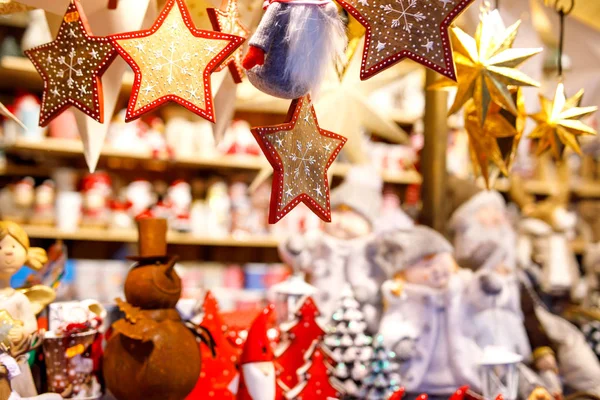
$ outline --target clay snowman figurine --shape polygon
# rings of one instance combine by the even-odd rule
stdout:
[[[166,245],[167,221],[163,219],[146,218],[138,221],[140,257],[130,257],[137,262],[130,271],[125,281],[124,290],[127,303],[117,298],[117,304],[125,314],[125,318],[117,321],[112,325],[113,333],[107,343],[104,356],[104,375],[107,387],[118,400],[177,400],[184,399],[194,387],[200,373],[201,360],[199,349],[195,336],[183,323],[175,307],[181,295],[181,280],[173,268],[177,257],[166,255]]]

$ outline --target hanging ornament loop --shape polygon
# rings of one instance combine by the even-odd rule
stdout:
[[[565,17],[573,11],[575,4],[575,0],[570,0],[570,4],[568,8],[566,8],[562,5],[560,0],[555,1],[555,8],[559,16],[560,23],[559,27],[559,36],[558,59],[558,74],[561,79],[563,76],[563,69],[562,60],[564,44],[564,39],[565,25],[564,27]]]

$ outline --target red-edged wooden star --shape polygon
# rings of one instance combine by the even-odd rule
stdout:
[[[175,102],[210,121],[215,122],[211,87],[210,74],[243,43],[244,38],[224,33],[196,29],[183,0],[169,0],[151,29],[144,31],[132,32],[111,36],[112,40],[119,53],[132,68],[135,74],[134,84],[126,115],[126,121],[130,121],[170,101]]]
[[[40,125],[45,126],[68,107],[74,106],[100,123],[104,122],[104,114],[101,77],[117,54],[109,39],[102,37],[96,37],[92,36],[85,16],[78,0],[71,0],[64,17],[55,40],[49,43],[36,47],[25,52],[43,79],[44,87],[40,116]]]
[[[221,9],[208,8],[207,12],[213,26],[214,30],[239,36],[247,39],[250,33],[249,29],[241,23],[239,13],[237,0],[227,0]],[[233,79],[237,83],[241,83],[244,76],[244,69],[242,66],[242,48],[240,47],[224,62],[218,67],[216,71],[220,71],[228,66]]]
[[[310,209],[322,219],[327,222],[331,221],[329,186],[327,175],[327,171],[343,147],[347,138],[320,128],[309,95],[293,101],[290,107],[286,123],[279,125],[253,128],[252,132],[266,157],[274,169],[274,174],[270,204],[269,223],[276,223],[301,202],[305,203]]]
[[[360,75],[363,81],[404,59],[409,58],[455,81],[456,74],[449,34],[449,25],[475,0],[336,0],[366,28],[366,38]]]

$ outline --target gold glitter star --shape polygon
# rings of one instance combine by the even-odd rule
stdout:
[[[72,0],[67,9],[55,40],[49,43],[36,47],[25,52],[36,68],[44,81],[44,91],[42,99],[40,118],[40,125],[45,126],[69,106],[74,106],[100,123],[104,121],[103,99],[101,87],[101,77],[117,54],[108,38],[91,36],[87,21],[78,1]]]
[[[516,49],[512,48],[521,21],[518,21],[506,29],[498,11],[494,10],[490,12],[484,12],[473,38],[457,27],[452,27],[452,41],[454,52],[454,57],[457,67],[457,82],[442,80],[433,85],[433,89],[456,86],[457,93],[449,114],[453,114],[460,110],[470,99],[474,100],[480,125],[483,126],[491,103],[494,102],[516,115],[518,110],[507,86],[536,86],[540,84],[515,68],[542,50],[541,48],[533,49]]]
[[[126,114],[126,121],[130,121],[169,101],[176,102],[210,121],[215,122],[210,76],[213,71],[241,45],[244,39],[240,37],[224,33],[196,29],[183,0],[169,0],[152,28],[148,31],[132,32],[113,36],[112,39],[119,52],[135,72],[134,86]]]
[[[310,209],[322,219],[327,222],[331,221],[329,186],[327,175],[327,171],[346,142],[347,138],[320,128],[309,96],[292,101],[288,115],[288,122],[282,125],[258,127],[251,130],[253,134],[274,170],[269,217],[269,223],[276,223],[301,202],[305,203]]]
[[[596,135],[596,131],[579,120],[581,118],[591,114],[597,111],[597,107],[593,106],[587,107],[579,107],[584,92],[583,88],[571,98],[566,98],[563,84],[559,82],[553,100],[548,99],[541,95],[540,96],[541,111],[531,116],[537,124],[535,128],[528,137],[538,140],[537,154],[541,154],[548,150],[552,150],[552,155],[557,159],[561,158],[566,145],[581,155],[581,151],[578,140],[578,136],[585,135]]]

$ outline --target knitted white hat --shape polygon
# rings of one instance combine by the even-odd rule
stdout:
[[[335,188],[331,193],[331,205],[332,209],[341,206],[346,206],[363,215],[373,225],[380,212],[382,204],[382,190],[383,184],[381,176],[373,167],[362,165],[351,168],[342,184]]]
[[[466,222],[482,207],[496,207],[502,210],[506,209],[506,203],[501,194],[496,191],[487,191],[483,190],[475,195],[456,209],[452,215],[449,222],[449,230],[454,233],[460,226]]]

